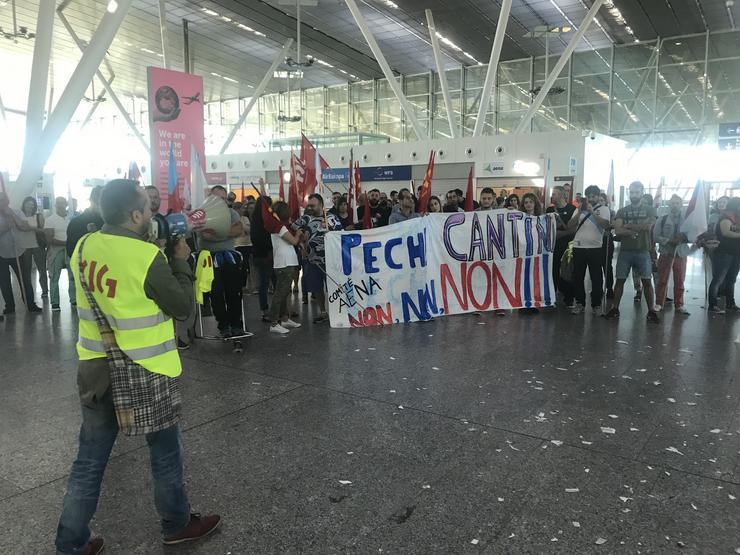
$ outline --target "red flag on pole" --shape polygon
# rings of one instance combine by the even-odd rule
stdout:
[[[423,182],[421,192],[419,196],[420,208],[420,214],[426,214],[428,210],[428,206],[431,196],[431,191],[433,175],[435,153],[432,149],[430,153],[430,158]]]
[[[355,170],[354,168],[355,174],[354,176],[355,180],[355,197],[359,203],[359,198],[362,193],[361,180],[361,174],[360,169],[359,162],[355,162]]]
[[[354,170],[353,165],[354,165],[353,158],[353,148],[350,152],[350,157],[348,177],[348,211],[350,219],[350,223],[354,225],[354,204],[353,200],[354,194],[354,183],[353,174]]]
[[[282,167],[280,165],[279,167],[279,198],[281,201],[285,201],[284,183],[284,179]]]
[[[265,196],[260,197],[262,219],[265,230],[269,233],[279,233],[281,228],[285,225],[285,222],[281,221],[277,214],[272,209],[269,205]]]
[[[372,222],[370,211],[371,211],[368,197],[366,195],[364,203],[363,220],[362,224],[364,229],[370,229],[373,227]]]
[[[467,189],[466,193],[464,209],[467,212],[472,212],[474,209],[473,198],[474,194],[473,183],[473,167],[471,166],[469,173],[467,185]]]
[[[291,154],[291,163],[290,180],[288,194],[288,203],[290,216],[289,217],[292,223],[300,218],[300,202],[298,190],[299,191],[296,173],[296,157]]]
[[[305,170],[303,185],[303,198],[306,199],[309,195],[314,193],[318,184],[317,172],[330,167],[323,157],[317,155],[317,151],[315,147],[305,135],[301,133],[301,151],[300,158]]]

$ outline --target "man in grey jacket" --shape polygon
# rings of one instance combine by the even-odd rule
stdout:
[[[683,200],[677,195],[673,195],[669,202],[670,212],[657,220],[655,228],[655,239],[659,246],[658,277],[656,291],[656,310],[660,310],[664,304],[669,278],[673,270],[674,294],[675,313],[686,315],[690,314],[684,306],[684,286],[687,264],[687,257],[690,251],[687,236],[679,231],[684,218],[682,211]]]
[[[398,196],[398,204],[394,207],[389,219],[389,225],[405,221],[411,219],[419,217],[419,214],[414,211],[415,205],[415,201],[410,191],[404,188],[399,191]]]

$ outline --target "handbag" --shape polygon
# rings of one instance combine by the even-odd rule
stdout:
[[[573,242],[571,241],[562,256],[559,272],[559,277],[565,281],[571,283],[573,279],[574,271],[573,246]],[[582,226],[588,219],[592,215],[589,212],[584,219],[578,224],[574,237],[578,232]]]
[[[91,292],[87,283],[87,277],[82,265],[84,244],[90,235],[85,235],[78,249],[78,264],[80,284],[92,311],[102,339],[109,368],[113,403],[119,428],[126,436],[141,435],[164,430],[178,423],[181,416],[181,398],[178,379],[151,372],[133,361],[118,347],[114,332]]]
[[[36,213],[37,228],[35,233],[37,240],[38,245],[43,249],[48,249],[48,244],[47,237],[41,224],[40,214]]]

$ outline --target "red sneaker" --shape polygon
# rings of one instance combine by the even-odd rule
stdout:
[[[95,537],[90,540],[85,548],[84,555],[97,555],[103,552],[105,548],[103,538],[99,537]]]
[[[163,543],[166,545],[174,545],[187,542],[195,541],[207,536],[217,529],[221,521],[220,515],[208,515],[202,516],[198,513],[192,513],[189,524],[181,532],[174,536],[164,538]]]

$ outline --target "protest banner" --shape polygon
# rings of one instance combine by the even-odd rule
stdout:
[[[555,304],[555,291],[552,279],[552,269],[556,224],[554,215],[530,216],[518,211],[495,210],[482,212],[436,213],[385,227],[361,231],[329,232],[325,238],[329,314],[332,327],[362,327],[427,320],[441,316],[491,310],[546,307]]]

